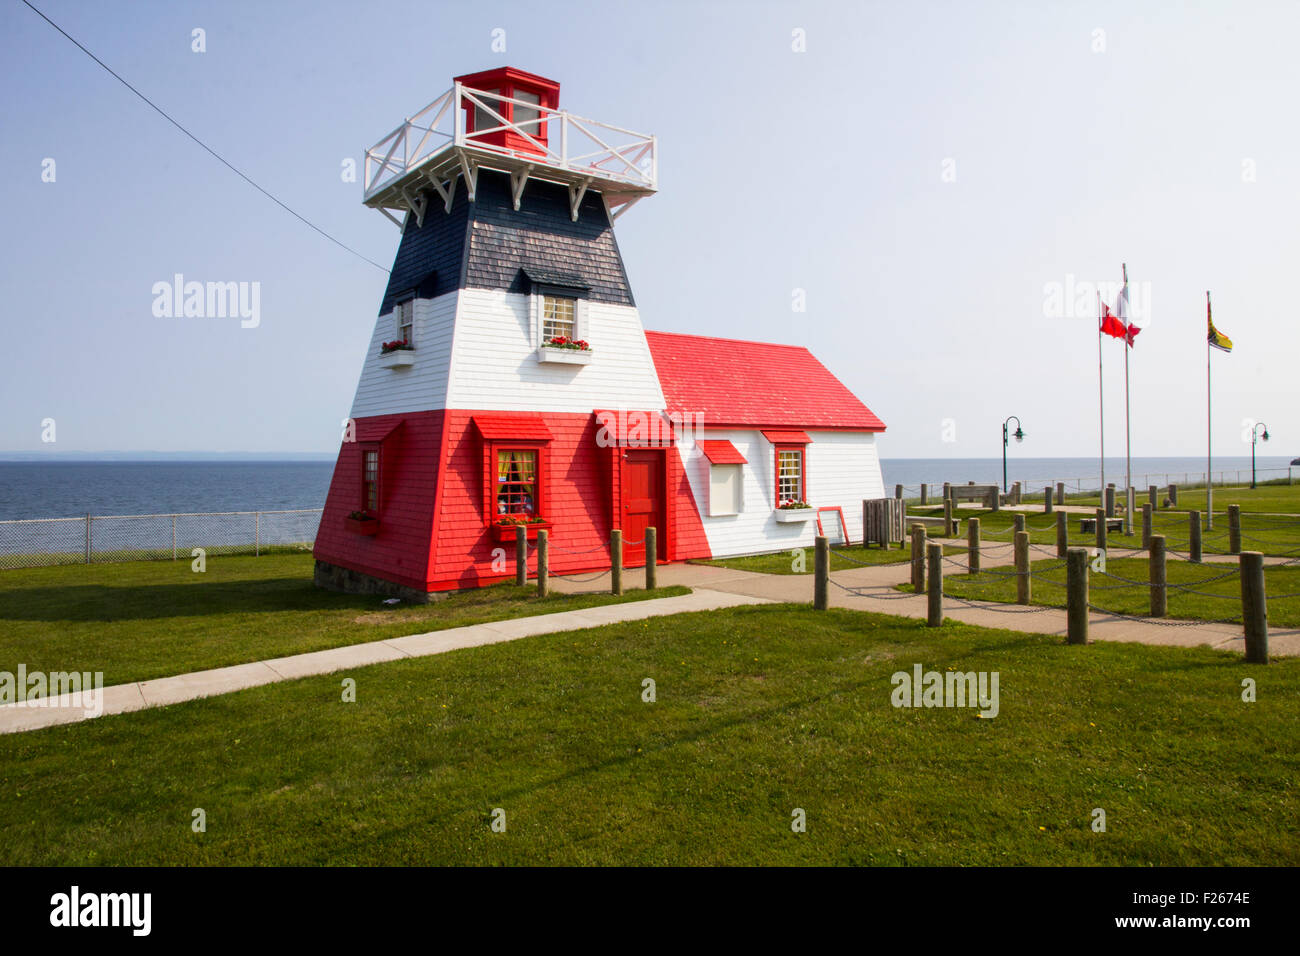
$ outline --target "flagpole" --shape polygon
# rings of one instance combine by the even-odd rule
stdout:
[[[1128,489],[1132,487],[1131,480],[1131,448],[1130,425],[1129,386],[1129,352],[1132,346],[1132,332],[1127,332],[1125,342],[1125,385],[1126,439],[1126,480],[1125,491],[1127,507]],[[1122,264],[1123,276],[1123,287],[1125,291],[1126,314],[1123,318],[1126,326],[1131,325],[1131,307],[1128,303],[1127,290],[1127,271],[1126,264]],[[1131,514],[1126,522],[1126,527],[1131,528]]]
[[[1100,289],[1097,293],[1098,315],[1098,346],[1099,368],[1099,420],[1100,442],[1101,493],[1103,506],[1105,502],[1105,487],[1104,432],[1104,381],[1102,367],[1102,338],[1101,321],[1102,315],[1101,308]]]
[[[1209,340],[1208,327],[1212,321],[1210,299],[1210,293],[1207,289],[1207,333],[1206,346],[1207,360],[1206,364],[1207,398],[1207,487],[1206,530],[1213,530],[1212,478],[1212,438],[1211,415],[1211,349]]]

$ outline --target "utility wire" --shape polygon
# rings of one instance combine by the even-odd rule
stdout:
[[[28,7],[138,97],[195,143],[237,175],[287,212],[325,238],[336,245],[388,274],[390,270],[372,260],[323,230],[290,207],[220,155],[112,69],[82,44],[59,26],[28,0],[20,0]]]

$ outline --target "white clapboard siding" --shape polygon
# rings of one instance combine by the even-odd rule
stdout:
[[[688,442],[678,446],[712,553],[716,557],[757,553],[814,546],[816,523],[812,518],[802,523],[778,523],[775,506],[774,447],[757,431],[707,429],[695,438],[728,439],[749,462],[743,468],[743,510],[735,516],[708,517],[709,462],[697,446]],[[874,434],[862,432],[808,432],[814,442],[806,447],[806,489],[809,505],[842,507],[851,541],[860,542],[862,530],[861,499],[884,496]],[[831,530],[836,519],[831,515],[824,515],[823,524],[834,544],[839,534]]]
[[[395,314],[391,311],[377,318],[353,403],[351,417],[358,418],[378,415],[439,409],[445,407],[455,318],[459,293],[453,292],[434,299],[416,299],[413,324],[414,364],[406,368],[384,368],[380,364],[382,342],[398,339]]]
[[[586,303],[584,336],[593,349],[590,365],[541,363],[537,356],[538,341],[531,318],[529,296],[490,290],[467,289],[461,290],[446,407],[485,410],[589,413],[595,409],[663,410],[665,402],[636,308],[593,302]]]
[[[833,431],[808,431],[814,443],[808,446],[808,466],[806,489],[809,504],[822,507],[839,506],[843,509],[851,540],[860,543],[862,534],[862,499],[885,497],[876,441],[874,433]],[[823,523],[829,532],[829,517],[823,516]]]

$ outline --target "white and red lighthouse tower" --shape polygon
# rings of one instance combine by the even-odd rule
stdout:
[[[656,527],[659,561],[751,553],[810,546],[822,511],[831,510],[845,538],[860,534],[860,499],[884,494],[874,438],[884,424],[803,347],[644,331],[613,232],[614,219],[656,188],[656,139],[560,110],[558,82],[506,67],[457,78],[449,90],[367,152],[364,202],[396,222],[403,233],[368,349],[314,548],[318,585],[425,600],[432,594],[513,577],[515,526],[549,530],[551,571],[561,573],[607,568],[609,531],[622,529],[628,566],[644,562],[644,528]]]
[[[689,490],[678,458],[669,455],[671,429],[629,454],[617,427],[602,430],[595,413],[602,409],[642,410],[657,421],[666,404],[614,236],[613,219],[656,188],[656,139],[560,111],[558,83],[511,67],[456,78],[452,88],[367,152],[364,202],[399,224],[402,236],[351,407],[354,430],[342,443],[315,547],[317,582],[323,586],[417,597],[505,578],[498,547],[513,557],[514,523],[549,530],[554,572],[608,566],[601,547],[616,526],[637,542],[637,527],[657,526],[661,560],[701,552],[703,537],[694,509],[668,506]],[[645,554],[632,544],[626,560],[635,565]]]

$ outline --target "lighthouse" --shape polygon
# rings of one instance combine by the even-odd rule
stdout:
[[[614,233],[615,221],[658,186],[656,137],[564,111],[557,81],[509,67],[456,77],[451,88],[366,151],[363,201],[398,226],[400,241],[366,352],[314,548],[317,585],[418,600],[513,577],[515,529],[548,531],[551,574],[607,568],[610,530],[623,530],[627,566],[645,562],[645,528],[655,527],[660,562],[811,544],[815,514],[812,497],[835,507],[882,491],[874,438],[885,426],[804,348],[644,331]]]

